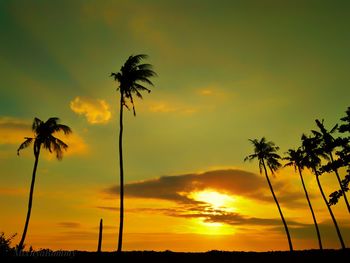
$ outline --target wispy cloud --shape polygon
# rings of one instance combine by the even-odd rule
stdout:
[[[64,221],[66,222],[58,222],[57,225],[61,227],[68,228],[74,228],[72,229],[80,228],[81,226],[81,224],[77,222],[70,222]]]
[[[151,101],[147,103],[147,109],[149,112],[156,113],[173,113],[185,115],[190,115],[197,112],[198,110],[196,107],[188,105],[177,103],[172,102],[172,103],[165,101]]]
[[[17,144],[21,143],[21,142],[25,136],[30,136],[31,134],[30,125],[31,125],[30,121],[9,117],[0,116],[0,144]]]
[[[111,116],[110,105],[104,100],[98,99],[82,98],[78,96],[73,100],[70,103],[70,107],[72,111],[80,115],[85,115],[85,116],[87,120],[90,124],[104,124],[108,122],[111,118]]]

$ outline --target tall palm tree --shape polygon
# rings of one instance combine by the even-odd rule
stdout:
[[[149,78],[157,75],[153,70],[151,64],[141,64],[140,62],[148,57],[147,55],[141,54],[139,55],[134,55],[130,56],[121,68],[118,73],[111,73],[111,77],[113,77],[115,81],[119,82],[119,86],[116,90],[120,92],[120,114],[119,123],[120,127],[119,134],[119,156],[120,178],[120,220],[119,229],[118,248],[118,252],[122,251],[123,230],[124,216],[124,181],[123,158],[122,144],[123,128],[123,109],[125,106],[128,110],[127,100],[131,103],[133,110],[134,117],[136,113],[133,97],[135,95],[142,99],[141,91],[146,91],[149,93],[152,91],[144,86],[143,87],[143,83],[153,86],[153,84]]]
[[[303,134],[301,139],[302,141],[302,150],[306,153],[306,157],[304,161],[305,166],[311,169],[315,175],[316,179],[320,192],[329,212],[336,230],[339,240],[342,249],[345,249],[345,245],[339,228],[335,217],[333,213],[330,205],[328,202],[321,185],[319,178],[320,174],[317,168],[321,165],[321,161],[320,157],[327,159],[328,155],[325,154],[323,149],[318,146],[322,143],[322,139],[319,136],[309,137]]]
[[[34,137],[25,137],[25,141],[18,147],[17,154],[19,155],[20,151],[28,147],[33,144],[34,155],[35,159],[33,170],[31,183],[29,196],[28,209],[24,228],[22,236],[20,241],[18,245],[18,249],[21,250],[23,249],[31,213],[33,197],[36,174],[39,158],[41,147],[45,149],[49,150],[50,153],[55,152],[57,160],[61,160],[63,156],[63,150],[67,150],[68,145],[59,139],[53,136],[55,133],[62,132],[67,135],[71,133],[71,129],[67,126],[59,123],[59,118],[53,117],[55,118],[50,118],[45,122],[35,117],[32,126],[32,130],[34,133]]]
[[[243,161],[258,159],[259,163],[259,169],[261,174],[263,169],[271,192],[274,200],[276,204],[284,226],[288,241],[290,251],[293,251],[293,248],[288,228],[278,201],[274,191],[267,172],[266,165],[267,165],[273,175],[276,170],[281,167],[279,160],[281,158],[276,152],[280,149],[274,143],[270,141],[266,141],[265,137],[259,140],[255,139],[248,140],[253,144],[254,148],[254,153],[246,157]]]
[[[335,164],[334,158],[332,153],[336,147],[337,145],[337,141],[332,135],[333,133],[337,131],[338,127],[337,123],[329,132],[324,126],[323,121],[324,120],[320,121],[316,118],[316,123],[320,131],[320,132],[313,130],[312,131],[313,134],[317,136],[321,139],[321,147],[328,156],[330,160],[331,165],[334,172],[338,181],[342,195],[346,204],[349,214],[350,212],[350,205],[348,201],[347,197],[345,193],[345,189],[343,188],[342,181],[339,174],[338,170]]]
[[[302,173],[304,166],[303,162],[305,157],[303,152],[300,147],[297,150],[291,149],[288,150],[286,154],[288,155],[282,159],[289,161],[288,162],[288,163],[284,165],[284,167],[289,166],[293,166],[295,170],[299,173],[303,188],[309,207],[311,212],[315,227],[319,245],[321,251],[323,249],[321,239],[320,233],[315,215],[313,209],[304,181]]]

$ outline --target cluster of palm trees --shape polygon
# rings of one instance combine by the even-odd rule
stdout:
[[[326,130],[322,122],[315,120],[320,131],[312,131],[312,136],[302,135],[302,145],[297,150],[289,149],[285,158],[288,162],[286,166],[290,165],[294,166],[299,173],[307,200],[313,217],[320,247],[322,249],[321,239],[315,215],[303,179],[302,172],[304,168],[308,168],[312,170],[316,177],[321,194],[326,204],[337,231],[342,248],[346,248],[345,247],[338,225],[332,211],[331,206],[337,203],[339,198],[343,197],[347,205],[348,210],[350,211],[349,204],[345,192],[347,191],[350,177],[350,147],[349,143],[350,139],[346,136],[335,138],[332,135],[336,130],[343,134],[350,133],[350,107],[347,111],[347,116],[341,119],[344,123],[338,128],[337,124],[330,132]],[[124,179],[123,156],[123,113],[124,108],[129,109],[128,104],[131,104],[134,116],[136,116],[136,111],[134,103],[134,96],[142,98],[142,91],[152,92],[149,88],[146,88],[143,84],[154,86],[150,78],[156,76],[151,64],[141,64],[142,60],[146,59],[147,55],[140,54],[130,56],[121,68],[119,72],[110,74],[119,84],[117,90],[120,94],[119,141],[119,167],[120,202],[119,206],[120,212],[118,244],[118,252],[122,252],[123,236],[124,210]],[[33,144],[34,154],[35,159],[30,190],[27,215],[23,232],[21,239],[18,245],[19,250],[23,250],[31,212],[36,174],[41,147],[55,153],[58,160],[62,159],[63,154],[63,150],[67,150],[68,145],[53,135],[59,132],[63,132],[67,135],[73,131],[67,126],[59,123],[59,118],[50,118],[45,122],[35,117],[32,127],[34,133],[34,137],[26,137],[24,142],[19,146],[18,153],[23,149]],[[273,173],[281,167],[281,158],[276,152],[280,149],[273,143],[263,138],[260,140],[250,140],[254,146],[254,153],[248,156],[245,160],[249,160],[258,159],[260,171],[264,170],[270,189],[279,211],[288,239],[290,250],[293,250],[292,244],[286,221],[284,217],[268,175],[267,168]],[[331,194],[329,202],[326,198],[319,180],[320,174],[334,172],[340,185],[340,189]],[[338,172],[339,168],[348,166],[347,174],[345,178],[341,180]],[[321,160],[325,160],[328,162],[322,165]]]
[[[335,227],[339,240],[342,249],[345,249],[345,244],[342,237],[341,232],[331,206],[337,204],[338,200],[342,197],[350,214],[350,208],[346,193],[349,189],[350,173],[350,106],[346,112],[346,116],[341,119],[342,123],[339,127],[337,123],[331,130],[327,130],[324,125],[324,121],[315,120],[318,130],[312,130],[310,135],[302,134],[300,147],[296,149],[290,149],[286,152],[286,156],[282,158],[277,152],[280,148],[272,142],[267,140],[263,137],[261,140],[256,139],[250,140],[254,147],[254,153],[246,157],[245,161],[251,161],[258,158],[260,173],[264,171],[271,193],[276,204],[287,236],[290,251],[293,251],[293,247],[287,224],[272,186],[267,170],[269,169],[273,175],[282,165],[280,160],[285,160],[288,162],[283,166],[293,166],[299,174],[303,188],[313,220],[318,240],[319,248],[323,249],[320,233],[316,218],[303,177],[302,173],[305,168],[310,169],[315,176],[317,184],[328,211]],[[334,173],[339,184],[339,189],[330,194],[328,200],[325,194],[320,181],[320,176],[326,173]],[[347,173],[344,179],[340,179],[339,169],[347,168]],[[336,133],[339,134],[335,138]]]

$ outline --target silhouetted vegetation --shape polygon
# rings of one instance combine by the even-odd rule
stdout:
[[[279,147],[272,142],[267,140],[263,137],[260,141],[256,139],[250,140],[254,147],[254,153],[246,157],[245,161],[249,160],[250,161],[255,160],[253,159],[258,159],[259,163],[259,169],[261,174],[264,168],[265,175],[271,192],[274,200],[276,204],[282,220],[286,233],[290,250],[293,251],[293,248],[288,228],[287,224],[284,217],[278,201],[269,178],[266,167],[266,164],[270,170],[272,174],[279,169],[281,165],[279,161],[281,158],[277,153]]]
[[[67,126],[59,123],[59,118],[53,117],[55,118],[50,118],[45,122],[35,117],[32,126],[32,130],[35,136],[34,138],[30,137],[26,137],[24,142],[18,147],[17,153],[19,156],[20,151],[28,147],[33,144],[34,155],[35,159],[33,170],[29,196],[28,209],[24,228],[22,236],[20,241],[18,245],[18,250],[22,250],[24,247],[24,243],[29,223],[31,212],[34,189],[36,174],[39,158],[41,147],[45,149],[49,150],[50,153],[54,152],[58,160],[61,160],[63,156],[63,150],[67,150],[68,145],[59,139],[53,136],[56,132],[63,132],[67,135],[71,133],[71,129]]]
[[[300,148],[296,149],[298,150],[290,149],[288,150],[287,155],[287,156],[283,158],[283,159],[288,161],[289,162],[283,166],[293,166],[296,172],[297,171],[298,171],[303,188],[308,204],[314,223],[320,249],[322,250],[323,249],[320,232],[319,229],[315,214],[310,200],[308,192],[305,185],[303,177],[302,172],[305,166],[304,164],[305,156],[305,152]]]
[[[335,154],[340,158],[333,163],[333,167],[336,168],[347,167],[347,173],[344,179],[341,180],[341,189],[334,191],[330,196],[329,202],[331,206],[337,204],[339,199],[349,190],[350,174],[350,136],[349,138],[350,132],[350,107],[348,107],[345,117],[341,118],[342,123],[339,126],[338,131],[343,137],[337,138],[338,144],[339,147]],[[325,171],[329,171],[332,167],[329,167],[329,165],[325,165],[324,168]]]
[[[149,93],[152,91],[144,86],[143,87],[143,83],[153,86],[152,81],[148,78],[156,76],[156,74],[152,69],[152,64],[139,64],[142,60],[147,58],[147,55],[141,54],[140,55],[130,56],[121,68],[118,73],[111,73],[111,77],[113,77],[115,81],[119,82],[119,86],[117,89],[120,93],[120,114],[119,123],[120,127],[119,136],[119,156],[120,178],[120,221],[119,225],[118,248],[118,252],[122,251],[123,228],[124,220],[124,179],[123,156],[122,146],[123,128],[123,109],[125,106],[128,110],[127,100],[131,103],[133,111],[134,116],[136,116],[136,112],[133,97],[135,95],[142,99],[142,95],[141,92],[146,91]]]
[[[16,235],[17,234],[14,234],[8,237],[6,237],[4,232],[0,232],[0,256],[4,256],[13,254],[15,250],[15,248],[10,246],[12,245],[11,244],[13,239]]]
[[[336,229],[339,240],[343,249],[345,248],[345,246],[339,227],[332,210],[328,202],[322,187],[319,177],[322,174],[318,171],[321,165],[321,157],[328,160],[328,156],[325,152],[324,149],[320,147],[321,143],[322,143],[322,139],[319,135],[315,134],[314,136],[310,136],[302,135],[302,148],[306,155],[304,160],[305,166],[312,170],[316,178],[317,184],[319,188],[322,197],[326,205],[333,222]]]
[[[328,172],[333,171],[335,174],[339,184],[340,188],[341,195],[343,196],[348,210],[349,213],[350,211],[350,206],[348,201],[338,172],[339,164],[341,164],[338,160],[334,160],[333,153],[336,149],[337,147],[342,145],[344,141],[340,138],[335,138],[331,135],[336,132],[338,128],[338,124],[336,124],[329,132],[324,126],[323,121],[323,119],[321,123],[320,121],[316,119],[316,123],[320,131],[320,132],[313,130],[312,131],[313,134],[319,138],[320,138],[320,144],[319,146],[327,156],[329,160],[328,168],[329,166]],[[323,170],[321,168],[321,172],[323,171],[327,171],[325,166],[324,165]]]

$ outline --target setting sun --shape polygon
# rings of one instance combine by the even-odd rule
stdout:
[[[195,192],[191,193],[188,197],[189,197],[194,200],[204,202],[209,204],[215,209],[225,210],[226,211],[230,211],[235,210],[231,207],[230,206],[235,200],[233,197],[226,194],[220,193],[214,190],[203,190],[205,191]]]

